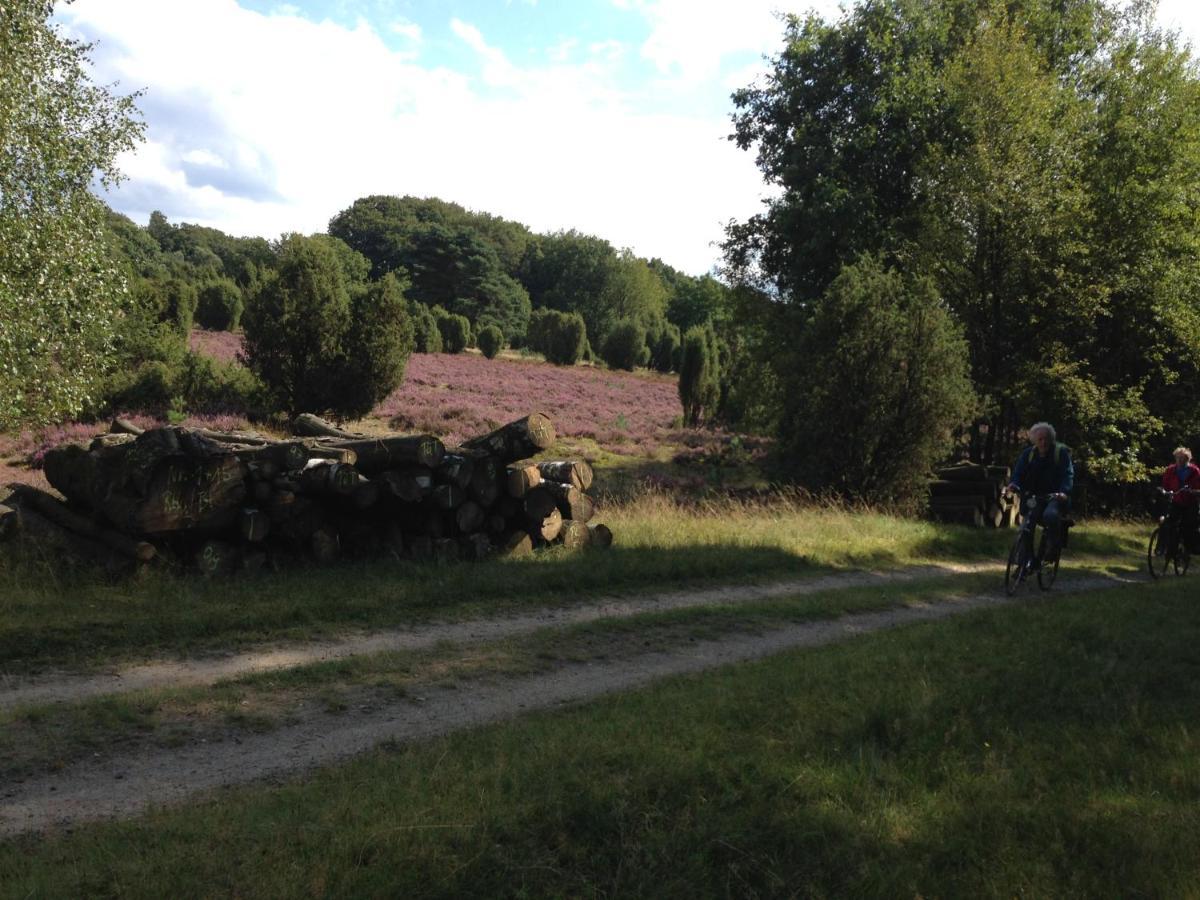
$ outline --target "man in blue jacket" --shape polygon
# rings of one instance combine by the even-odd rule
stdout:
[[[1069,507],[1069,494],[1073,486],[1074,474],[1069,448],[1057,442],[1055,429],[1048,422],[1038,422],[1029,428],[1028,434],[1031,445],[1021,452],[1014,466],[1012,478],[1007,490],[1044,496],[1048,498],[1038,502],[1034,508],[1024,507],[1025,519],[1023,529],[1029,534],[1031,545],[1034,530],[1040,521],[1047,536],[1047,559],[1055,559],[1059,551],[1060,525]]]

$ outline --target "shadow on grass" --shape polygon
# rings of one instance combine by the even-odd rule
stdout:
[[[802,577],[818,569],[807,559],[776,548],[714,544],[679,548],[622,548],[576,554],[553,548],[526,559],[443,564],[387,561],[343,562],[324,568],[312,566],[211,580],[161,571],[115,581],[89,569],[59,570],[46,559],[22,558],[6,547],[0,566],[0,671],[26,670],[41,665],[86,664],[104,657],[131,657],[159,652],[189,652],[274,639],[301,640],[325,636],[347,629],[391,627],[425,620],[505,612],[589,600],[606,593],[676,590],[716,583],[745,583],[767,578]]]

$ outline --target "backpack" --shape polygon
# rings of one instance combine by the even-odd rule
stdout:
[[[1070,448],[1066,445],[1057,441],[1055,444],[1055,462],[1056,466],[1062,465],[1064,455]],[[1025,459],[1026,464],[1032,461],[1032,454],[1036,451],[1036,447],[1032,445],[1022,451],[1022,455]]]

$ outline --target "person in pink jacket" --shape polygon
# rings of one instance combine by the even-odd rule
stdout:
[[[1200,552],[1197,539],[1198,512],[1200,512],[1200,468],[1192,462],[1192,452],[1187,447],[1179,447],[1173,452],[1175,463],[1165,470],[1162,480],[1163,489],[1174,492],[1167,516],[1167,524],[1172,528],[1182,528],[1183,539],[1190,552]],[[1173,546],[1173,542],[1169,542],[1164,546]]]

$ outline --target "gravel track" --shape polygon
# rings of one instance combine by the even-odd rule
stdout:
[[[181,660],[162,660],[84,676],[64,674],[30,677],[0,674],[0,710],[35,704],[73,701],[140,690],[209,685],[225,679],[387,651],[424,649],[445,641],[457,643],[482,642],[530,633],[539,629],[566,626],[659,611],[754,602],[841,589],[909,582],[923,578],[999,570],[996,563],[926,566],[891,571],[843,573],[750,586],[730,586],[625,597],[601,598],[585,604],[540,609],[518,615],[454,622],[434,623],[367,634],[349,635],[336,640],[272,646],[241,654]]]
[[[269,733],[169,749],[147,749],[98,761],[82,761],[61,771],[0,788],[0,835],[38,831],[80,822],[133,815],[148,808],[179,803],[226,787],[262,779],[296,777],[314,768],[342,761],[389,741],[408,742],[647,685],[664,677],[700,672],[797,648],[819,646],[877,630],[933,620],[1012,602],[997,591],[943,602],[891,609],[781,627],[761,634],[738,634],[616,660],[566,663],[551,671],[529,676],[472,682],[460,689],[431,689],[422,697],[337,715],[323,714]],[[526,622],[525,630],[651,610],[748,601],[815,591],[909,581],[947,569],[828,576],[822,579],[607,602],[566,610],[545,610],[554,620],[534,616],[442,626],[391,634],[392,639],[435,633],[437,628],[462,628],[460,638],[478,639],[520,632],[511,623]],[[1099,576],[1074,578],[1051,596],[1116,587],[1131,581]],[[378,646],[353,642],[362,638],[326,646],[338,648]],[[488,632],[506,622],[509,631]],[[968,567],[951,571],[987,571]]]

